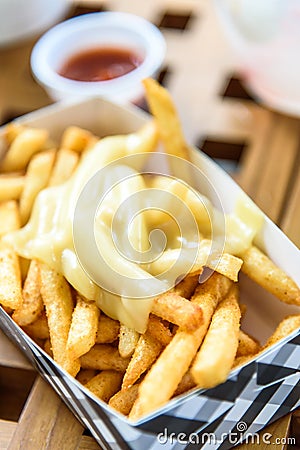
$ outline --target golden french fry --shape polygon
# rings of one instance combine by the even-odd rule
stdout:
[[[207,267],[227,277],[236,283],[238,280],[238,274],[242,266],[243,261],[239,258],[227,253],[219,254],[215,255],[213,259],[211,258],[208,260]]]
[[[202,309],[196,304],[192,303],[188,300],[176,294],[177,293],[168,292],[161,295],[154,300],[151,311],[154,314],[188,331],[192,331],[200,326],[203,320]]]
[[[256,247],[252,246],[240,256],[243,260],[242,271],[243,272],[258,284],[284,302],[290,304],[295,304],[300,306],[300,289],[292,279],[282,270],[278,267],[263,253]]]
[[[23,125],[12,122],[5,126],[4,133],[4,137],[7,143],[7,144],[11,145],[11,144],[18,135],[25,130],[26,127]]]
[[[141,335],[136,346],[136,348],[129,363],[124,376],[122,384],[122,389],[126,389],[133,385],[140,377],[152,364],[156,360],[162,349],[162,345],[156,340],[152,338],[149,334],[145,333],[146,334]]]
[[[295,330],[300,327],[300,314],[293,314],[295,315],[290,315],[283,319],[279,324],[274,332],[269,338],[266,343],[262,348],[262,350],[264,350],[277,342],[290,334]]]
[[[48,322],[45,313],[43,313],[33,322],[27,325],[22,327],[25,332],[32,338],[35,340],[38,339],[44,340],[45,339],[49,339],[50,336],[49,331]]]
[[[173,292],[180,296],[185,298],[186,299],[190,299],[196,288],[199,282],[199,277],[202,271],[200,268],[199,273],[197,273],[192,275],[188,275],[179,283],[173,288],[171,292]]]
[[[80,365],[78,360],[72,360],[69,356],[66,350],[67,343],[71,322],[73,310],[73,303],[70,288],[64,277],[49,267],[41,262],[40,267],[41,293],[44,304],[45,305],[49,328],[51,344],[53,353],[54,360],[64,368],[68,372],[74,376],[79,372]]]
[[[163,323],[161,319],[158,317],[152,314],[151,313],[148,320],[148,324],[147,328],[146,333],[159,342],[164,346],[168,345],[172,338],[172,334],[167,324]]]
[[[248,334],[241,330],[239,332],[239,342],[236,357],[244,356],[254,354],[260,351],[261,346],[257,340]]]
[[[136,347],[137,343],[139,339],[139,333],[138,333],[133,329],[121,324],[120,328],[119,337],[119,351],[120,355],[124,358],[130,357],[133,353]]]
[[[38,193],[47,186],[54,161],[55,157],[55,153],[54,150],[48,150],[39,153],[33,156],[29,163],[26,174],[25,179],[25,183],[20,199],[20,212],[22,224],[25,224],[28,220],[30,216],[33,204]]]
[[[241,313],[238,302],[238,290],[236,286],[233,286],[226,298],[219,303],[212,317],[211,323],[198,353],[191,368],[191,373],[197,385],[202,388],[212,388],[226,380],[233,364],[238,346],[238,342]]]
[[[18,205],[15,200],[6,201],[0,204],[0,238],[5,234],[10,231],[14,231],[20,227],[20,217]]]
[[[79,161],[79,157],[78,153],[74,151],[67,148],[61,148],[57,153],[55,162],[52,171],[48,185],[51,186],[55,186],[60,184],[68,180],[74,171]]]
[[[0,165],[1,170],[6,172],[10,171],[21,170],[25,168],[33,155],[44,148],[48,137],[48,131],[44,129],[24,128],[15,138],[12,142]]]
[[[122,389],[116,393],[113,397],[111,397],[108,403],[109,405],[110,406],[119,412],[125,415],[129,414],[135,400],[136,400],[138,393],[139,384],[136,384],[127,389]]]
[[[209,268],[213,270],[235,282],[238,281],[238,275],[240,270],[243,263],[242,259],[222,251],[222,249],[214,251],[213,253],[210,253],[212,249],[213,244],[211,240],[207,239],[201,239],[199,251],[194,265],[191,269],[189,276],[200,275],[202,271],[204,266]],[[173,251],[175,256],[174,249]]]
[[[117,340],[119,335],[120,327],[120,323],[117,321],[112,319],[101,313],[99,318],[98,327],[96,338],[96,343],[99,344],[111,343]]]
[[[95,303],[85,301],[81,296],[77,294],[77,302],[73,312],[71,326],[69,332],[66,349],[71,359],[75,360],[90,350],[95,343],[99,317],[99,310]]]
[[[171,398],[184,375],[187,371],[202,341],[209,326],[211,318],[217,305],[227,293],[232,283],[229,279],[221,275],[214,273],[207,281],[197,287],[191,301],[201,306],[204,320],[201,326],[192,332],[188,332],[179,328],[172,340],[165,348],[151,368],[140,385],[138,397],[129,415],[130,419],[134,420],[150,412],[163,404]]]
[[[67,149],[81,153],[83,151],[89,146],[99,140],[89,131],[76,126],[69,126],[64,132],[62,136],[61,143],[61,148]]]
[[[125,372],[129,362],[129,358],[122,358],[119,353],[118,349],[108,344],[97,344],[87,353],[80,358],[81,366],[84,369],[107,370],[113,370],[121,372]]]
[[[174,397],[178,395],[180,395],[188,391],[196,386],[196,384],[191,374],[191,372],[189,369],[184,375],[177,388],[173,395]]]
[[[233,367],[237,367],[241,365],[246,363],[268,348],[289,335],[298,328],[300,328],[300,314],[295,314],[286,317],[279,323],[274,332],[269,338],[265,344],[255,353],[244,355],[237,356],[237,358],[235,359]]]
[[[185,331],[183,332],[178,331],[170,343],[160,355],[149,371],[146,375],[140,386],[137,400],[134,404],[129,417],[134,420],[150,412],[156,408],[162,405],[171,398],[184,374],[188,368],[198,348],[198,343],[194,336],[195,332],[189,333]]]
[[[21,307],[23,299],[22,296],[21,280],[21,276],[18,256],[12,248],[0,241],[0,304],[13,310]]]
[[[210,254],[212,243],[209,239],[203,239],[200,243],[197,257],[192,266],[190,276],[201,273],[204,266],[208,267],[213,270],[229,278],[233,281],[237,281],[239,272],[243,263],[242,259],[239,258],[227,253],[223,253],[220,251],[211,255]],[[150,264],[150,272],[154,275],[158,275],[168,270],[177,261],[180,256],[180,249],[167,249],[162,255]]]
[[[25,177],[22,175],[17,175],[19,174],[13,175],[8,174],[6,175],[0,175],[0,202],[11,200],[18,200],[22,193],[24,187],[25,181]]]
[[[111,370],[104,370],[88,381],[84,386],[89,390],[95,395],[107,403],[109,400],[120,388],[122,378],[122,374],[119,372]]]
[[[19,256],[19,261],[21,273],[21,277],[23,282],[24,282],[27,276],[31,261],[31,260],[26,258],[20,257]]]
[[[24,284],[23,291],[23,300],[21,308],[16,309],[13,315],[13,319],[21,326],[29,325],[33,322],[40,316],[42,312],[44,307],[43,302],[40,291],[41,286],[40,283],[40,277],[39,264],[36,260],[32,260],[30,264],[27,276]]]
[[[172,99],[168,91],[164,88],[156,81],[149,78],[142,81],[145,89],[147,102],[148,102],[150,109],[157,122],[159,133],[164,145],[166,152],[172,155],[187,159],[188,159],[188,147],[185,140],[178,115]]]
[[[77,375],[76,378],[80,383],[84,385],[97,375],[97,371],[92,369],[81,369]]]

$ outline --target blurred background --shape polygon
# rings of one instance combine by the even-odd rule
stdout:
[[[170,2],[158,0],[147,1],[135,0],[128,1],[120,0],[94,0],[68,1],[60,0],[58,7],[59,18],[53,22],[87,13],[101,11],[120,11],[133,13],[142,16],[157,26],[166,38],[167,50],[165,61],[158,76],[159,81],[170,90],[176,103],[179,107],[187,139],[193,144],[201,146],[207,137],[204,147],[213,157],[218,157],[219,150],[210,137],[211,116],[216,114],[215,105],[225,97],[240,96],[248,98],[235,71],[236,67],[235,57],[216,18],[212,2],[208,1],[188,0],[183,2],[174,0]],[[31,73],[29,60],[32,48],[40,34],[33,30],[33,36],[19,38],[4,45],[3,40],[0,50],[0,121],[2,125],[18,116],[44,106],[52,102],[43,89],[36,83]],[[233,168],[245,145],[244,138],[236,136],[233,142],[224,142],[226,151],[231,158]],[[237,114],[242,121],[247,120],[247,111],[238,108]],[[66,10],[61,7],[63,2]],[[19,10],[14,7],[14,13]],[[44,16],[48,13],[43,11]]]
[[[133,13],[143,17],[158,27],[166,39],[167,49],[165,61],[158,75],[159,81],[169,89],[179,109],[187,139],[192,144],[202,148],[205,152],[220,162],[226,170],[233,174],[239,170],[239,164],[246,156],[253,124],[253,116],[262,113],[255,105],[280,111],[285,114],[297,116],[300,112],[300,64],[297,54],[300,42],[300,8],[298,0],[270,0],[262,2],[258,0],[163,0],[130,0],[54,0],[47,2],[40,0],[0,0],[0,124],[4,124],[16,117],[49,104],[53,101],[33,78],[30,68],[30,54],[35,43],[42,33],[63,20],[84,14],[102,11],[119,11]]]

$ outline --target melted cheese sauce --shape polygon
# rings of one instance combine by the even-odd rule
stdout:
[[[151,289],[141,284],[140,288],[144,298],[137,299],[113,294],[100,288],[87,274],[78,260],[73,243],[73,221],[76,204],[81,191],[88,181],[97,171],[113,161],[124,156],[142,152],[147,153],[155,150],[157,143],[156,129],[150,122],[138,132],[124,136],[115,136],[104,138],[83,156],[77,169],[71,178],[64,184],[42,190],[35,202],[29,222],[23,228],[5,236],[5,240],[11,244],[22,258],[39,259],[63,274],[72,286],[88,299],[95,300],[99,307],[109,316],[141,332],[145,331],[152,304]],[[115,212],[120,205],[130,194],[151,188],[146,180],[132,169],[115,166],[117,170],[128,170],[136,176],[110,192],[98,211],[95,223],[95,238],[107,266],[113,267],[124,276],[150,280],[155,288],[159,287],[164,291],[164,282],[156,279],[151,272],[151,265],[130,262],[114,249],[110,229]],[[123,234],[127,236],[133,249],[139,252],[149,251],[149,232],[159,224],[168,238],[168,249],[177,248],[186,240],[186,259],[189,259],[188,247],[192,250],[199,245],[199,236],[191,235],[181,237],[173,223],[167,220],[166,214],[159,211],[145,211],[134,218],[125,233],[120,222],[117,237],[122,245]],[[226,216],[226,230],[225,251],[238,255],[251,245],[252,241],[263,222],[262,214],[252,201],[243,196],[237,202],[234,213]],[[168,185],[164,189],[178,194],[193,213],[200,230],[206,237],[211,226],[211,219],[217,224],[219,214],[205,197],[200,201],[189,189],[183,190],[176,181],[172,185]],[[103,275],[113,284],[118,282],[105,267],[95,267],[94,270],[103,271]],[[110,185],[112,180],[108,179],[102,185]],[[88,248],[85,256],[89,259]],[[126,252],[126,239],[123,244]]]

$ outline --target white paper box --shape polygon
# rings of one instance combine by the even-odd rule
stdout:
[[[0,327],[24,352],[33,364],[51,384],[83,424],[88,427],[103,448],[156,449],[194,448],[225,449],[234,446],[251,433],[255,433],[267,424],[277,419],[300,405],[300,336],[298,330],[265,352],[255,361],[233,371],[226,383],[209,390],[194,390],[173,400],[163,407],[133,425],[87,391],[77,382],[56,365],[48,355],[36,346],[0,307]],[[48,129],[52,138],[57,141],[67,125],[77,125],[90,130],[100,136],[136,131],[148,119],[147,115],[137,108],[126,108],[95,98],[78,103],[56,104],[18,119],[18,122]],[[269,336],[282,318],[296,312],[300,313],[299,308],[283,304],[246,278],[242,277],[241,302],[247,304],[247,319],[242,328],[263,341]],[[256,242],[278,266],[284,270],[300,285],[300,252],[289,240],[266,216],[264,226]],[[205,155],[195,149],[191,158],[208,177],[218,194],[226,213],[232,211],[241,190],[229,176]],[[201,192],[210,198],[212,192]],[[166,444],[167,434],[170,438]]]

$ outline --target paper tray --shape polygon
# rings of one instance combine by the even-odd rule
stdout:
[[[191,448],[228,449],[241,442],[242,438],[257,432],[264,426],[300,406],[300,336],[298,330],[262,354],[254,361],[233,371],[225,383],[211,390],[194,390],[175,399],[145,418],[133,424],[98,399],[65,372],[19,328],[0,307],[0,327],[20,348],[45,379],[53,386],[84,426],[88,427],[102,448],[159,449]],[[136,108],[124,108],[99,98],[79,102],[53,105],[23,117],[17,121],[36,127],[46,127],[54,139],[59,139],[64,129],[69,125],[76,125],[89,129],[99,136],[136,131],[149,117]],[[244,329],[264,341],[284,316],[300,311],[299,309],[282,303],[244,277],[241,281],[241,301],[247,304],[247,320],[243,325]],[[285,270],[300,285],[300,252],[288,239],[266,216],[265,224],[256,242],[278,266]],[[192,153],[192,159],[210,180],[221,200],[225,212],[231,211],[241,190],[227,174],[201,152],[195,149]],[[210,198],[213,192],[201,192]]]

